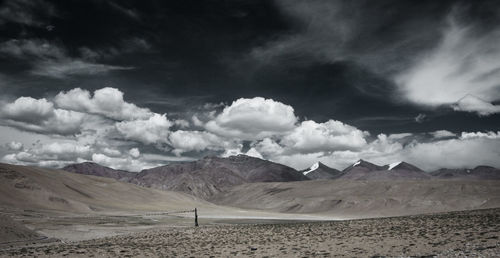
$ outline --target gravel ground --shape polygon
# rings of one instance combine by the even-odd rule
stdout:
[[[12,246],[0,250],[0,256],[45,256],[56,257],[60,256],[77,257],[143,257],[148,256],[175,257],[227,257],[240,256],[263,257],[311,257],[315,256],[326,257],[335,256],[358,257],[387,256],[391,257],[410,256],[427,256],[448,257],[452,256],[485,257],[500,257],[500,209],[470,211],[401,217],[328,222],[241,225],[233,224],[200,226],[199,228],[189,227],[175,227],[158,229],[130,234],[71,243],[56,243],[31,246]]]

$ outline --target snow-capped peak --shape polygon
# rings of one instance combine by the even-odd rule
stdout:
[[[306,175],[311,172],[319,168],[319,162],[317,162],[313,164],[308,170],[303,172],[304,175]]]
[[[360,164],[361,162],[361,160],[359,160],[353,164],[352,167],[354,167]]]
[[[395,167],[402,163],[400,160],[399,162],[391,163],[389,166],[388,170],[391,170]]]

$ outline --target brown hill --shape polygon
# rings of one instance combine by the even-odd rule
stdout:
[[[500,182],[496,180],[407,180],[399,181],[395,180],[385,181],[335,180],[312,180],[312,181],[277,183],[259,183],[245,184],[233,187],[226,192],[215,196],[210,200],[216,203],[235,207],[267,210],[283,212],[308,213],[319,213],[342,217],[364,217],[395,216],[439,212],[500,207]]]
[[[161,191],[142,187],[108,178],[76,174],[60,170],[55,170],[5,164],[0,163],[0,206],[19,209],[48,210],[69,212],[90,213],[104,211],[132,211],[163,210],[175,210],[196,207],[206,207],[212,205],[194,197],[181,193],[169,191]]]
[[[282,182],[308,180],[308,178],[292,168],[276,163],[244,155],[239,155],[226,158],[212,157],[206,157],[198,161],[174,163],[164,166],[143,170],[135,177],[130,182],[143,186],[164,190],[171,190],[189,193],[201,198],[206,199],[217,193],[222,192],[225,188],[245,183],[260,182]]]
[[[117,180],[126,182],[132,179],[137,173],[121,170],[117,170],[107,167],[91,162],[82,162],[84,163],[72,164],[64,167],[61,169],[70,172],[88,175],[98,176],[117,179]]]

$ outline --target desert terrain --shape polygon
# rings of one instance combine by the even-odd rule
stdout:
[[[246,256],[258,257],[353,256],[500,256],[500,185],[498,180],[459,179],[407,180],[308,180],[289,182],[258,182],[222,187],[214,194],[198,197],[182,191],[159,190],[121,181],[117,179],[43,168],[0,164],[0,256],[79,257],[113,257],[173,256],[190,257],[210,256],[219,257]],[[194,227],[194,207],[198,210],[200,227]]]
[[[6,218],[2,223],[5,228],[0,239],[4,243],[17,242],[21,243],[39,239],[39,235],[64,241],[77,241],[151,229],[166,226],[190,226],[194,224],[194,214],[192,210],[196,207],[200,212],[200,219],[282,219],[325,220],[334,218],[310,214],[299,215],[290,213],[280,213],[236,208],[216,205],[187,194],[171,191],[164,191],[142,187],[108,178],[70,173],[64,171],[4,164],[0,164],[0,215]]]
[[[0,256],[75,257],[144,257],[148,256],[175,257],[228,257],[239,256],[262,257],[328,257],[332,256],[363,257],[387,256],[394,257],[404,256],[443,257],[459,256],[476,257],[498,257],[500,253],[500,209],[483,210],[400,217],[322,222],[268,223],[263,224],[233,225],[228,222],[221,224],[205,224],[200,227],[167,227],[109,237],[76,242],[63,243],[58,242],[25,246],[9,246],[0,250]]]

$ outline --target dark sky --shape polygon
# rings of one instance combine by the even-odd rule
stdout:
[[[385,158],[373,154],[374,142],[380,134],[386,135],[406,133],[412,135],[393,141],[401,145],[404,153],[412,143],[429,144],[443,138],[430,136],[437,131],[446,132],[449,141],[465,139],[461,133],[494,133],[488,140],[493,149],[499,149],[496,132],[500,130],[500,3],[496,1],[300,1],[185,1],[80,1],[9,0],[0,2],[0,89],[4,106],[23,96],[39,100],[45,98],[54,108],[74,111],[93,116],[94,126],[110,126],[102,146],[80,141],[91,126],[75,128],[59,118],[50,119],[36,103],[21,103],[1,111],[4,135],[32,134],[29,139],[76,141],[90,148],[89,153],[71,156],[65,161],[92,160],[92,154],[103,153],[103,148],[114,149],[121,153],[105,157],[127,159],[125,149],[135,147],[142,153],[189,158],[202,156],[213,151],[221,154],[241,143],[244,152],[253,146],[255,151],[265,138],[283,147],[283,154],[258,155],[298,167],[321,157],[331,164],[340,166],[360,157],[371,157],[384,163],[390,155],[422,161],[413,154],[395,154],[387,150],[378,150]],[[109,110],[97,104],[65,105],[57,102],[56,95],[77,88],[88,91],[91,99],[95,91],[107,87],[113,88],[124,95],[124,102],[157,114],[165,114],[171,124],[166,132],[151,129],[156,136],[145,140],[123,132],[114,124],[133,119],[122,115],[110,115]],[[271,132],[260,137],[249,137],[250,132],[236,126],[247,120],[223,115],[223,108],[229,109],[234,101],[241,98],[249,100],[261,97],[293,108],[295,127],[273,127],[264,120],[259,130]],[[345,148],[346,144],[335,141],[314,152],[300,148],[287,132],[296,130],[300,123],[310,120],[326,128],[326,136],[337,136],[347,132],[325,125],[330,119],[364,132],[365,146]],[[4,155],[25,151],[33,156],[32,161],[18,157],[14,161],[52,166],[60,156],[41,157],[45,144],[27,149],[26,141],[20,149],[5,147]],[[184,142],[193,142],[195,146],[177,148],[170,134],[180,129],[191,133],[204,134],[201,138],[222,137],[224,144],[205,143],[200,145],[189,137]],[[288,162],[295,155],[310,155],[299,163]],[[264,109],[262,116],[282,115]],[[435,161],[432,165],[421,164],[430,168],[440,166]],[[193,123],[193,115],[200,119],[201,123]],[[160,145],[155,137],[166,138]],[[12,139],[2,139],[6,147]],[[207,125],[213,120],[216,128]],[[21,104],[37,108],[29,109]]]

